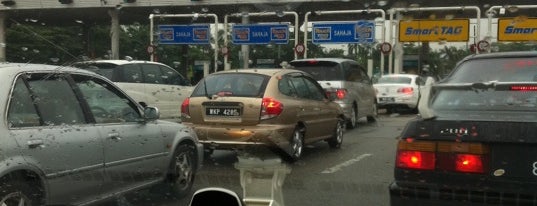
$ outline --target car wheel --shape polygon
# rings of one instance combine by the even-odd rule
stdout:
[[[184,144],[180,144],[177,148],[170,164],[170,169],[168,177],[168,184],[170,192],[175,196],[179,197],[183,197],[189,192],[192,187],[194,179],[195,173],[195,168],[196,162],[195,155],[195,150],[191,146]]]
[[[2,181],[0,184],[0,205],[13,205],[22,206],[41,205],[43,204],[40,193],[31,187],[29,185],[17,180],[13,181]]]
[[[338,120],[334,133],[330,139],[328,139],[328,143],[331,148],[340,148],[342,144],[343,140],[344,126],[343,120]]]
[[[301,157],[304,147],[303,133],[299,127],[295,128],[295,129],[291,138],[290,145],[290,157],[292,161],[296,161],[297,160]]]
[[[367,115],[367,120],[369,123],[376,122],[376,118],[378,117],[378,107],[377,103],[374,103],[373,106],[373,114],[368,116]]]
[[[347,120],[347,128],[352,129],[357,127],[357,119],[358,115],[356,109],[356,107],[353,107],[352,110],[352,114],[353,114],[350,119]]]

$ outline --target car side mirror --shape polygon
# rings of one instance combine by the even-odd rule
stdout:
[[[145,107],[144,110],[144,119],[149,121],[158,119],[160,118],[160,114],[158,108],[154,107]]]
[[[331,101],[335,101],[337,97],[336,94],[337,96],[336,92],[329,91],[325,91],[325,95],[328,100]]]
[[[193,196],[189,205],[192,206],[220,206],[218,205],[225,206],[242,206],[243,204],[237,193],[227,189],[214,187],[209,187],[211,188],[207,188],[201,189],[196,191]]]

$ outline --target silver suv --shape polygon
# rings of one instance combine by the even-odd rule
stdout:
[[[355,128],[357,125],[357,120],[366,116],[369,122],[375,121],[377,114],[377,108],[376,95],[370,78],[364,68],[355,61],[349,59],[335,58],[318,58],[314,59],[302,59],[289,62],[295,69],[307,72],[315,78],[327,92],[333,92],[336,96],[336,101],[344,111],[347,122],[347,128]]]
[[[158,107],[162,114],[161,118],[174,121],[178,121],[181,115],[180,106],[184,99],[188,97],[192,93],[193,87],[190,82],[175,70],[164,64],[158,62],[129,60],[97,60],[75,63],[73,66],[92,71],[102,75],[113,81],[117,86],[123,90],[136,101],[145,103],[150,106]]]
[[[160,183],[159,188],[169,189],[169,194],[180,196],[187,194],[192,186],[194,175],[201,165],[203,158],[203,151],[195,133],[189,128],[181,124],[158,120],[159,113],[156,108],[148,107],[144,109],[106,78],[88,71],[65,67],[24,64],[0,64],[0,108],[2,108],[0,128],[0,205],[74,205],[87,204]]]

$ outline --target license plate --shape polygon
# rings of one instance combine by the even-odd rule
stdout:
[[[394,102],[394,98],[392,97],[380,97],[379,100],[381,102]]]
[[[233,117],[237,117],[241,115],[241,109],[239,108],[206,108],[206,115],[209,116],[220,116]]]

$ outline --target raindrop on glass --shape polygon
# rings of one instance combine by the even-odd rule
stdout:
[[[56,63],[61,59],[57,58],[50,58],[51,61],[55,63]]]
[[[282,17],[286,14],[282,11],[277,11],[276,14],[278,17]]]
[[[210,10],[206,7],[204,7],[200,10],[205,13],[209,11]]]
[[[387,5],[387,1],[383,0],[379,0],[377,3],[378,6],[386,6]]]
[[[38,54],[36,53],[40,53],[41,52],[37,49],[33,49],[32,52]]]
[[[82,24],[85,23],[81,20],[75,20],[76,23]]]
[[[153,9],[153,13],[158,14],[160,14],[160,10],[158,9]]]
[[[22,52],[23,51],[27,51],[29,49],[26,47],[21,47]]]

